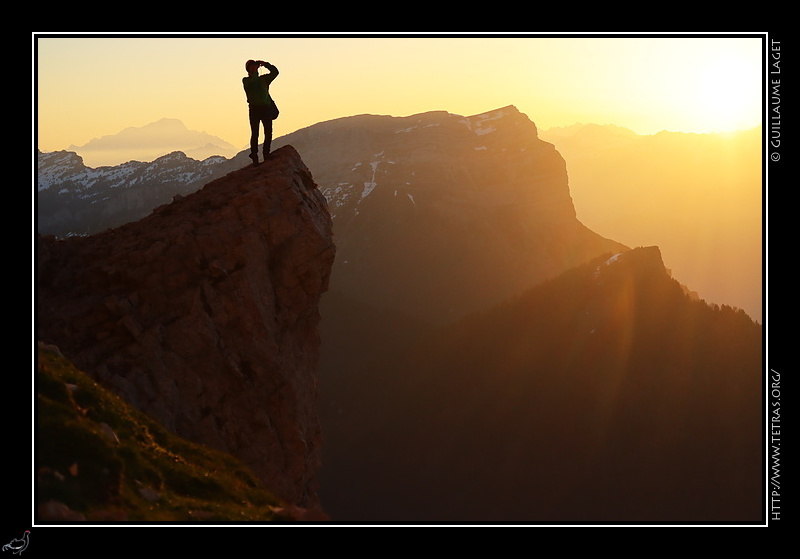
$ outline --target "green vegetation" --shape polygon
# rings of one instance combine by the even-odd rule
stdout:
[[[270,493],[248,468],[229,455],[184,440],[170,433],[162,426],[104,389],[55,351],[40,347],[38,352],[35,467],[37,474],[36,502],[41,514],[43,503],[59,503],[60,510],[69,507],[68,515],[57,518],[46,515],[42,522],[81,519],[92,521],[204,521],[213,522],[290,520],[281,515],[282,503]]]

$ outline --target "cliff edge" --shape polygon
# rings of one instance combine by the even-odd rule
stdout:
[[[242,460],[281,498],[298,506],[318,507],[317,484],[321,438],[316,403],[316,368],[319,355],[319,301],[327,287],[335,255],[331,220],[326,201],[294,147],[284,145],[262,166],[243,168],[207,184],[201,190],[160,207],[144,219],[88,237],[65,239],[39,237],[37,280],[37,339],[58,346],[63,354],[105,386],[182,437],[227,452]]]

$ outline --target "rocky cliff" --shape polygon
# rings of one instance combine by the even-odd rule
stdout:
[[[298,153],[290,145],[277,150],[269,163],[241,169],[209,183],[199,191],[157,208],[144,219],[88,237],[57,240],[50,237],[39,238],[37,310],[37,337],[59,347],[77,366],[182,437],[232,453],[253,469],[280,498],[304,507],[318,506],[316,478],[320,451],[320,429],[316,406],[316,367],[320,342],[318,331],[320,297],[327,288],[335,253],[327,204]]]

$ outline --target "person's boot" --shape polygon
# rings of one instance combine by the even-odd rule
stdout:
[[[259,163],[257,153],[251,153],[249,156],[251,159],[253,163],[252,164],[254,167],[259,165]]]

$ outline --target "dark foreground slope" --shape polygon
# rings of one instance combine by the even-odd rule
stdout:
[[[285,504],[246,466],[229,455],[179,438],[145,415],[103,388],[66,360],[56,348],[39,345],[37,358],[36,439],[40,443],[35,454],[35,521],[39,525],[84,522],[144,522],[167,521],[196,522],[272,522],[325,519],[322,515]]]
[[[682,287],[667,274],[656,247],[601,258],[547,282],[508,303],[443,330],[398,359],[378,361],[363,370],[343,372],[336,383],[326,384],[341,405],[324,418],[326,442],[321,478],[326,509],[335,519],[354,521],[616,521],[759,521],[762,513],[761,397],[762,329],[741,311],[710,306],[686,296]]]
[[[37,274],[37,338],[58,347],[76,366],[181,437],[233,454],[254,471],[281,500],[306,507],[317,506],[317,476],[321,438],[317,407],[316,369],[319,352],[319,300],[326,289],[335,251],[332,239],[332,224],[325,200],[296,151],[289,146],[277,151],[268,163],[235,171],[204,186],[201,190],[161,207],[142,220],[84,238],[40,238]]]

